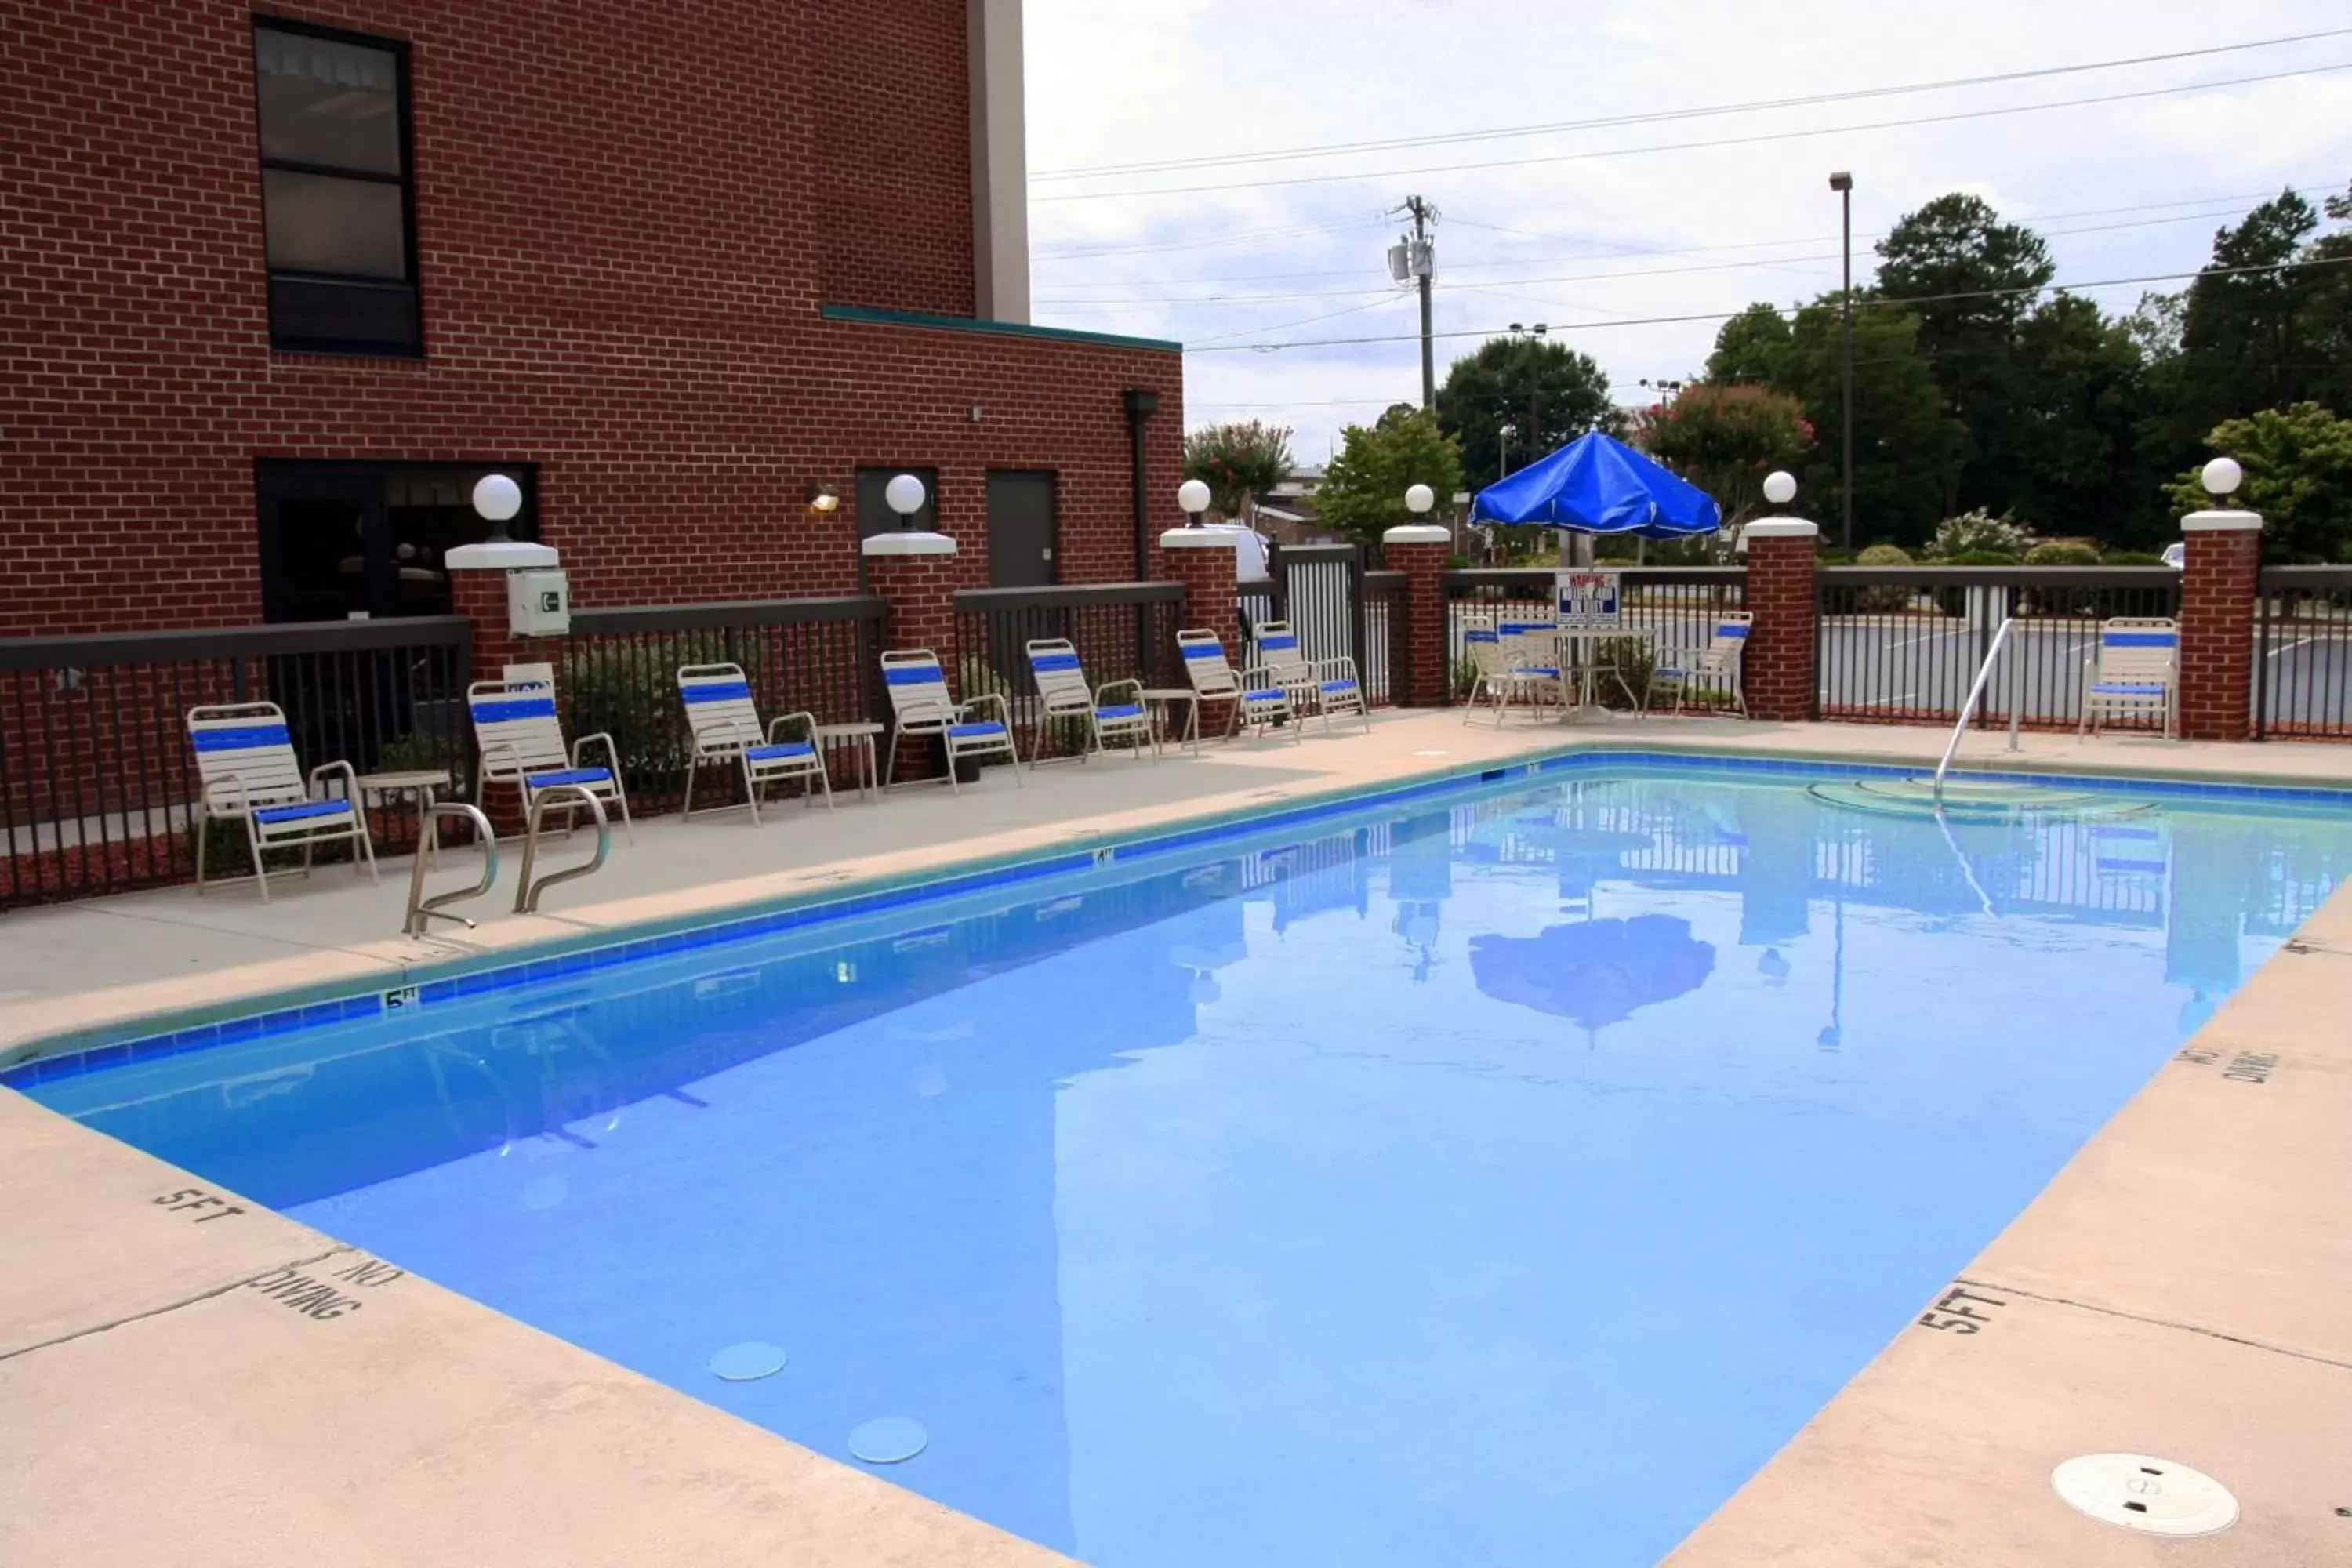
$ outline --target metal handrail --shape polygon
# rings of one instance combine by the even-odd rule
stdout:
[[[609,822],[600,799],[582,784],[558,784],[541,790],[532,800],[527,824],[523,855],[514,910],[517,914],[536,912],[541,896],[549,887],[592,874],[607,860],[610,845]],[[597,846],[593,856],[585,863],[545,875],[534,885],[531,874],[544,814],[558,796],[577,796],[560,803],[566,811],[584,804],[596,820]]]
[[[443,906],[488,894],[495,881],[499,866],[496,838],[488,817],[476,806],[462,803],[439,803],[425,807],[420,838],[414,862],[403,933],[414,939],[425,936],[431,918],[453,920],[472,931],[477,924],[467,917],[443,912]],[[451,890],[425,898],[423,883],[439,846],[439,822],[445,815],[469,818],[483,849],[483,870],[478,883],[470,888]]]
[[[2004,617],[1969,689],[1934,776],[1933,797],[1940,805],[1945,780],[1970,721],[1989,685],[1993,668],[2004,651],[2016,618]],[[2021,706],[2012,690],[2010,707],[2009,751],[2018,752]]]

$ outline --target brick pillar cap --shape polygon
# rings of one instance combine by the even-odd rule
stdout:
[[[2229,510],[2196,511],[2184,517],[2180,525],[2183,532],[2226,531],[2252,531],[2261,530],[2263,521],[2260,515],[2250,511]]]
[[[445,552],[444,566],[450,571],[551,568],[559,564],[559,552],[553,547],[535,542],[513,541],[494,541],[455,547]]]
[[[1389,528],[1382,535],[1383,543],[1391,545],[1410,544],[1451,543],[1453,536],[1450,530],[1444,526],[1433,524],[1407,524]]]
[[[1181,528],[1169,531],[1160,534],[1159,542],[1163,549],[1217,549],[1238,550],[1240,531],[1222,528]]]
[[[866,557],[951,555],[958,553],[957,542],[950,536],[926,531],[889,531],[867,536],[862,542],[861,551]]]
[[[1742,531],[1742,539],[1814,538],[1820,533],[1819,525],[1811,521],[1790,518],[1769,518],[1749,522]]]

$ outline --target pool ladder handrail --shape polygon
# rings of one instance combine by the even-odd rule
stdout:
[[[602,867],[608,858],[610,846],[609,820],[600,799],[582,784],[556,784],[537,792],[530,808],[514,913],[536,913],[541,894],[551,886],[590,875]],[[532,871],[544,816],[551,804],[559,804],[568,811],[584,804],[596,821],[597,843],[593,856],[584,863],[547,874],[533,884]],[[568,817],[565,831],[571,830]]]
[[[436,803],[424,808],[421,836],[414,861],[403,934],[420,939],[426,933],[429,921],[436,918],[455,921],[472,931],[477,922],[461,915],[446,912],[444,906],[483,896],[491,889],[498,873],[497,842],[488,819],[477,806],[462,803]],[[425,879],[438,851],[440,822],[446,816],[469,819],[483,850],[483,868],[479,881],[472,887],[449,890],[428,898],[424,893]]]
[[[1940,806],[1945,782],[1964,736],[1990,683],[1993,669],[2005,649],[2016,619],[2012,616],[2003,618],[1970,688],[1934,775],[1933,797]],[[2008,752],[2019,752],[2021,706],[2015,689],[2013,663],[2009,718]]]

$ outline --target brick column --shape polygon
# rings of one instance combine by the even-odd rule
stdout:
[[[517,570],[554,568],[560,564],[559,552],[550,546],[524,542],[496,541],[452,548],[446,554],[454,612],[470,621],[470,680],[499,679],[509,664],[535,662],[562,663],[561,642],[553,639],[520,637],[511,630],[509,619],[509,574]],[[483,808],[499,837],[520,836],[526,826],[516,791],[501,788],[490,801],[484,801],[476,780],[466,796]],[[468,722],[461,745],[469,771],[479,766]]]
[[[1184,584],[1185,596],[1179,628],[1214,630],[1235,670],[1247,663],[1248,652],[1241,644],[1236,555],[1238,542],[1233,530],[1179,528],[1160,534],[1161,560],[1168,578]],[[1220,734],[1230,719],[1225,704],[1203,703],[1199,717],[1201,735]]]
[[[1791,722],[1811,720],[1816,701],[1815,627],[1817,606],[1814,573],[1818,526],[1810,521],[1771,517],[1747,525],[1742,537],[1748,559],[1745,605],[1754,618],[1743,660],[1743,686],[1750,718]]]
[[[2243,742],[2250,738],[2252,670],[2260,569],[2261,516],[2249,511],[2219,510],[2191,513],[2182,520],[2185,557],[2180,592],[2179,720],[2180,736],[2190,741]]]
[[[1391,674],[1390,694],[1400,706],[1443,707],[1449,701],[1449,665],[1442,576],[1451,554],[1452,536],[1448,529],[1433,523],[1392,527],[1382,535],[1389,567],[1405,574],[1406,590],[1402,604],[1391,611],[1402,617],[1402,635],[1391,638],[1402,662]]]
[[[862,543],[870,591],[888,604],[884,646],[886,649],[928,648],[938,656],[951,695],[961,699],[954,596],[961,581],[957,542],[952,537],[927,531],[886,531],[867,537]],[[941,742],[925,736],[902,742],[896,760],[894,780],[920,779],[939,774]],[[887,724],[891,719],[887,710],[875,716]]]

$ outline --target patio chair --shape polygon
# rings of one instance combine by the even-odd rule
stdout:
[[[1180,630],[1176,637],[1189,683],[1201,702],[1223,701],[1232,705],[1225,739],[1230,740],[1245,727],[1261,729],[1288,724],[1295,743],[1302,740],[1297,712],[1287,690],[1259,666],[1237,674],[1228,661],[1219,635],[1211,628]]]
[[[1129,742],[1139,757],[1148,743],[1157,752],[1156,731],[1142,700],[1143,682],[1132,678],[1111,681],[1097,689],[1088,686],[1077,652],[1070,640],[1030,639],[1024,648],[1041,702],[1039,740],[1033,747],[1032,766],[1043,752],[1044,726],[1057,719],[1076,721],[1084,724],[1089,743],[1078,752],[1079,760],[1106,750],[1112,740]]]
[[[1294,710],[1302,717],[1319,713],[1329,730],[1337,714],[1357,716],[1370,732],[1369,713],[1354,658],[1349,655],[1317,660],[1305,657],[1294,630],[1285,622],[1267,622],[1257,627],[1255,668],[1263,671],[1289,695]]]
[[[1475,673],[1465,707],[1465,724],[1471,722],[1481,707],[1481,698],[1487,700],[1499,729],[1514,704],[1525,704],[1536,717],[1561,688],[1557,670],[1547,672],[1527,668],[1516,663],[1503,644],[1500,631],[1493,625],[1470,625],[1464,631],[1465,650]]]
[[[2109,716],[2158,720],[2166,739],[2173,739],[2176,728],[2179,639],[2178,625],[2173,619],[2158,617],[2115,617],[2102,622],[2093,658],[2086,662],[2078,738],[2100,730]]]
[[[301,874],[309,876],[319,844],[352,840],[360,847],[353,862],[373,880],[380,880],[353,767],[344,760],[324,763],[304,775],[294,752],[285,715],[274,702],[262,701],[198,706],[188,711],[187,727],[195,753],[201,787],[196,834],[196,884],[199,896],[205,891],[207,840],[212,821],[243,821],[260,899],[268,901],[268,876],[263,858],[266,849],[300,847],[303,851]],[[323,794],[323,779],[340,773],[345,793],[339,798]]]
[[[1663,686],[1672,686],[1675,695],[1674,712],[1679,715],[1691,690],[1724,691],[1743,718],[1747,716],[1743,675],[1744,650],[1754,621],[1751,612],[1722,612],[1715,617],[1707,644],[1697,650],[1662,649],[1650,672],[1650,679],[1643,710],[1644,713],[1658,701]]]
[[[745,672],[735,663],[681,666],[676,676],[688,724],[693,747],[688,771],[681,816],[691,818],[694,779],[703,766],[715,763],[740,766],[746,790],[746,801],[752,824],[759,824],[761,793],[772,784],[799,779],[804,804],[812,803],[820,788],[829,810],[834,806],[825,763],[815,742],[816,721],[813,713],[802,711],[781,715],[762,730]],[[797,724],[802,739],[779,739],[780,731]]]
[[[625,836],[633,843],[633,824],[620,775],[616,743],[609,733],[593,733],[567,745],[558,716],[551,671],[544,667],[508,667],[508,679],[474,681],[467,687],[467,702],[479,759],[476,802],[487,811],[492,787],[513,788],[526,817],[537,792],[560,784],[575,786],[619,806]],[[607,765],[595,767],[582,761],[591,745],[601,742]],[[577,806],[564,807],[567,829]]]
[[[1541,701],[1565,706],[1568,689],[1560,664],[1561,646],[1557,620],[1548,619],[1507,619],[1496,624],[1497,637],[1509,667],[1530,684]]]
[[[990,692],[959,704],[950,691],[937,655],[929,649],[886,650],[881,657],[882,672],[894,715],[883,788],[890,788],[900,741],[908,737],[939,736],[946,751],[947,778],[952,792],[961,794],[956,764],[961,758],[1001,755],[1010,760],[1016,786],[1022,784],[1021,763],[1013,736],[1009,707],[1001,692]],[[994,720],[977,716],[992,705]]]

